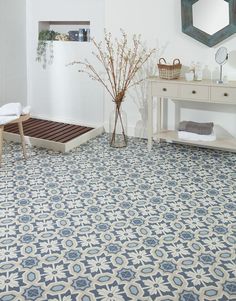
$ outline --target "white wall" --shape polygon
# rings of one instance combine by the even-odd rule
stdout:
[[[218,76],[218,67],[214,59],[215,52],[221,46],[228,47],[230,60],[224,67],[224,73],[230,80],[236,80],[236,35],[232,36],[220,44],[210,48],[182,33],[181,24],[181,1],[173,0],[128,0],[106,0],[106,26],[113,34],[118,35],[121,27],[128,33],[141,33],[143,41],[150,47],[154,47],[158,48],[157,57],[164,57],[169,60],[176,58],[180,58],[181,62],[186,66],[190,65],[192,61],[201,62],[207,74],[215,78]],[[198,121],[203,121],[212,120],[216,123],[221,125],[236,136],[236,111],[235,106],[226,106],[220,105],[208,108],[204,111],[204,105],[198,106],[198,110],[184,109],[181,112],[181,119],[192,119]],[[138,100],[135,92],[131,92],[132,96],[127,97],[124,104],[124,108],[128,115],[129,127],[129,134],[137,133],[141,123],[141,115],[138,108],[135,104]],[[106,98],[106,106],[105,121],[111,109],[110,100]],[[170,111],[173,111],[173,104],[169,103]],[[173,126],[172,120],[169,120],[169,127]],[[158,59],[154,59],[153,64],[156,65]],[[222,113],[225,109],[228,113]]]
[[[4,23],[4,19],[5,5],[4,0],[0,0],[0,36],[2,37],[0,40],[0,104],[3,103],[5,94],[5,41],[4,43],[5,37],[4,30],[5,26]]]
[[[94,60],[91,54],[92,50],[91,43],[67,42],[53,42],[54,48],[54,62],[44,70],[40,64],[35,61],[38,36],[38,21],[90,21],[91,34],[100,40],[103,36],[104,23],[105,19],[105,9],[103,0],[33,0],[27,0],[27,26],[28,30],[27,34],[28,38],[27,44],[28,54],[28,101],[32,108],[32,114],[40,117],[67,122],[72,122],[81,124],[100,125],[103,123],[103,89],[98,85],[92,81],[84,74],[77,72],[79,65],[66,67],[67,64],[75,60],[83,60],[87,58],[92,61]]]
[[[32,107],[32,113],[36,116],[63,121],[95,125],[104,123],[107,127],[109,114],[112,109],[112,103],[109,97],[105,96],[105,107],[103,102],[104,92],[101,86],[84,75],[77,72],[77,67],[64,67],[68,63],[77,59],[92,58],[91,54],[92,48],[90,43],[54,42],[55,57],[53,65],[45,70],[35,61],[39,21],[56,20],[72,21],[81,20],[91,20],[91,34],[98,40],[102,40],[104,27],[111,31],[114,36],[119,36],[121,27],[130,35],[134,33],[142,33],[142,39],[148,47],[155,47],[159,50],[150,65],[156,69],[157,59],[163,56],[169,60],[178,57],[185,66],[189,66],[192,61],[200,61],[208,75],[214,78],[218,77],[218,67],[214,59],[215,52],[222,45],[228,48],[230,56],[229,62],[224,66],[224,73],[229,79],[236,80],[236,35],[232,36],[217,46],[210,48],[182,33],[181,26],[181,0],[171,0],[121,0],[16,0],[0,0],[0,20],[1,24],[0,57],[0,101],[4,102],[16,99],[24,101],[28,92],[28,102]],[[203,105],[190,108],[183,102],[181,112],[181,118],[202,121],[211,120],[221,125],[236,136],[236,110],[234,106],[228,106],[220,105],[207,108]],[[124,108],[128,115],[129,134],[143,134],[143,126],[145,122],[145,114],[141,117],[142,105],[145,101],[138,87],[129,92],[124,103]],[[25,40],[25,20],[27,21],[27,53]],[[173,112],[173,102],[169,101],[169,113]],[[26,76],[25,60],[27,54],[27,81]],[[169,126],[173,127],[173,122],[170,117]],[[25,1],[27,8],[27,15],[25,19]]]
[[[23,104],[27,104],[27,84],[26,61],[26,0],[0,0],[0,33],[1,37],[0,46],[0,102],[1,104],[12,101],[17,101]]]

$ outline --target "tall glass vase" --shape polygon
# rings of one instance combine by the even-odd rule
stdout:
[[[115,103],[115,107],[113,111],[110,113],[109,122],[109,142],[111,147],[119,148],[126,147],[127,145],[127,117],[126,113],[122,110],[121,105],[121,103]]]

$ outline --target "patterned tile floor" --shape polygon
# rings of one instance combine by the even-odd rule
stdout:
[[[152,151],[148,153],[145,140],[130,139],[127,149],[118,150],[109,148],[106,135],[102,135],[68,154],[60,154],[40,149],[32,149],[30,159],[25,163],[21,158],[21,150],[19,145],[9,144],[5,147],[5,154],[0,172],[0,301],[38,300],[69,301],[79,300],[84,301],[156,300],[161,301],[181,300],[180,301],[236,300],[236,154],[167,144],[155,145]]]

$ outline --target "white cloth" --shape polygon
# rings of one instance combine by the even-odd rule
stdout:
[[[21,115],[26,115],[30,113],[30,111],[31,107],[29,106],[27,106],[23,108],[22,111]]]
[[[22,112],[22,107],[20,103],[9,103],[7,104],[6,104],[1,107],[0,108],[0,116],[17,116],[16,118],[20,116]]]
[[[19,117],[17,117],[13,115],[11,116],[0,116],[0,125],[4,125],[8,123],[17,119]]]
[[[27,107],[22,108],[22,105],[19,103],[9,103],[7,104],[6,104],[1,107],[0,108],[0,125],[3,125],[15,120],[19,118],[21,116],[19,115],[24,115],[29,114],[30,110],[30,106],[25,106]]]
[[[216,139],[216,135],[215,135],[214,131],[209,135],[201,135],[189,132],[182,131],[178,131],[178,138],[183,140],[198,141],[215,141]]]

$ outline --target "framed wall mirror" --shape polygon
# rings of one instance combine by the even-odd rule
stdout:
[[[182,31],[186,34],[204,44],[211,47],[221,42],[230,36],[236,33],[236,0],[181,0]]]

